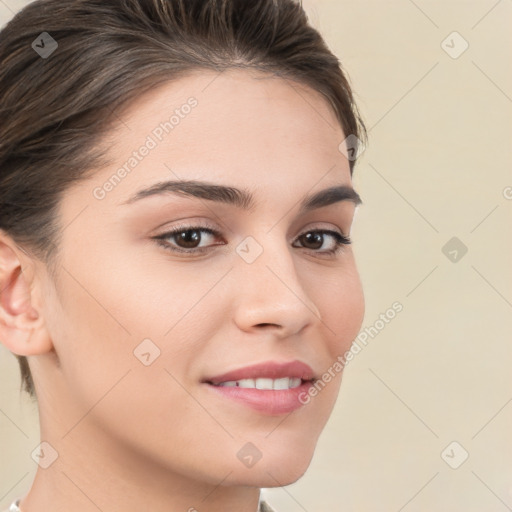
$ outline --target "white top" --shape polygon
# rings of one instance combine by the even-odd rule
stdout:
[[[21,499],[22,498],[18,498],[11,504],[9,510],[5,512],[21,512],[18,506]]]

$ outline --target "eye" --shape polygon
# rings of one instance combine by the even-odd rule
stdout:
[[[157,236],[153,237],[163,248],[174,253],[195,254],[208,252],[213,245],[221,245],[226,242],[216,243],[207,243],[215,239],[222,239],[221,233],[211,227],[199,226],[181,225],[169,231]],[[350,239],[337,231],[321,229],[316,229],[305,232],[295,239],[301,243],[300,247],[314,251],[315,253],[333,255],[339,252],[343,246],[352,243]],[[327,244],[327,248],[323,247]]]
[[[218,244],[210,244],[206,246],[200,246],[204,238],[208,242],[208,238],[221,237],[219,232],[211,228],[203,226],[179,226],[174,229],[153,238],[164,248],[173,252],[182,253],[204,253],[213,245],[220,245]],[[169,239],[175,242],[172,244],[168,242]]]
[[[307,249],[311,249],[317,252],[330,255],[338,253],[344,246],[352,243],[350,238],[336,231],[319,229],[317,230],[311,230],[304,233],[296,239]],[[331,242],[327,244],[329,248],[322,250],[318,250],[323,246],[326,241],[326,237],[329,242],[329,237]]]

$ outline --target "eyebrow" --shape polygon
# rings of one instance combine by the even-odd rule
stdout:
[[[194,180],[186,181],[170,181],[160,182],[148,188],[140,190],[121,204],[131,204],[144,198],[171,193],[199,198],[232,205],[244,210],[251,210],[255,204],[255,199],[252,193],[243,189]],[[338,185],[317,192],[304,198],[300,203],[299,214],[303,214],[311,210],[327,206],[342,201],[349,201],[356,205],[363,204],[360,196],[352,187],[345,185]]]

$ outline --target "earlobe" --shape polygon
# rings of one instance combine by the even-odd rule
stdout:
[[[28,260],[22,268],[22,260],[27,259],[10,238],[0,232],[0,342],[9,350],[15,354],[28,356],[47,352],[52,349],[52,344],[47,332],[40,306],[35,299],[37,290],[34,284],[32,273],[25,270],[32,268]]]

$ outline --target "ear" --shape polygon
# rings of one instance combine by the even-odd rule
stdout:
[[[43,296],[41,288],[41,280],[36,278],[35,264],[28,254],[21,250],[17,244],[4,232],[0,230],[0,342],[10,351],[15,354],[25,356],[45,353],[52,350],[53,346],[44,321],[41,297]]]

